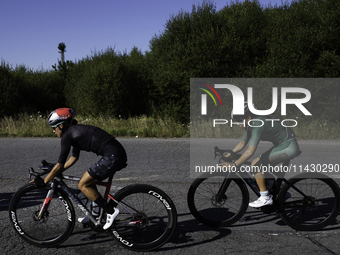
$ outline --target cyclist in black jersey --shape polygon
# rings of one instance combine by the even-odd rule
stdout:
[[[300,153],[299,147],[295,137],[295,135],[291,128],[282,126],[280,121],[267,121],[267,119],[272,119],[268,116],[256,116],[250,112],[247,102],[244,105],[244,115],[238,116],[232,114],[232,118],[241,124],[237,124],[244,129],[244,134],[242,139],[233,150],[236,153],[241,152],[249,142],[249,148],[242,154],[240,158],[231,164],[233,166],[239,166],[252,157],[255,152],[260,141],[269,141],[273,143],[273,147],[252,161],[251,166],[259,171],[265,166],[274,166],[284,161],[292,159]],[[259,208],[263,206],[272,204],[273,202],[272,198],[266,186],[265,175],[260,171],[254,176],[259,187],[261,196],[256,201],[249,203],[249,206]],[[251,119],[251,126],[247,125]],[[227,166],[231,163],[222,163]]]
[[[48,118],[48,124],[53,128],[53,132],[61,139],[61,151],[58,162],[44,180],[40,179],[33,180],[37,186],[44,185],[53,179],[57,175],[63,172],[75,164],[79,158],[81,150],[92,152],[103,157],[87,170],[82,177],[78,185],[79,189],[92,201],[104,209],[107,214],[107,221],[103,228],[106,229],[110,227],[118,214],[119,210],[106,202],[98,192],[95,183],[114,175],[115,172],[120,170],[126,166],[127,158],[125,150],[121,144],[112,136],[103,130],[97,127],[88,125],[78,125],[76,120],[74,119],[75,115],[74,111],[70,108],[60,108],[52,111]],[[67,158],[71,150],[72,151],[68,161]]]

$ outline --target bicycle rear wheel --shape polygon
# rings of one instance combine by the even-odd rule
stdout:
[[[167,194],[155,187],[149,185],[139,184],[128,186],[118,191],[114,196],[115,200],[119,202],[117,206],[120,211],[119,215],[116,218],[113,226],[111,232],[117,241],[126,248],[136,251],[150,251],[158,248],[168,241],[174,232],[177,222],[177,212],[174,204]]]
[[[340,202],[339,188],[336,182],[323,175],[316,175],[314,179],[310,174],[300,176],[299,178],[294,178],[289,180],[290,183],[305,195],[305,196],[299,193],[292,187],[285,185],[280,192],[278,197],[279,203],[284,206],[280,213],[281,218],[291,227],[296,230],[303,231],[312,231],[319,230],[332,223],[339,214]]]
[[[241,179],[229,179],[230,183],[227,188],[221,199],[217,199],[217,195],[222,186],[222,185],[226,178],[222,176],[212,176],[210,174],[208,178],[197,178],[191,185],[188,192],[187,201],[189,209],[193,216],[200,222],[208,226],[215,227],[223,227],[228,226],[236,222],[243,216],[247,209],[249,201],[249,194],[246,186]]]
[[[49,205],[42,218],[38,219],[37,215],[42,207],[47,194],[49,190],[49,187],[37,188],[32,184],[28,184],[19,189],[12,197],[9,208],[9,214],[11,223],[17,234],[25,241],[36,246],[43,247],[53,247],[58,245],[67,239],[72,232],[75,222],[75,216],[72,204],[65,193],[57,188]]]

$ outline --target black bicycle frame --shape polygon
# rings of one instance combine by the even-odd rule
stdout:
[[[242,179],[251,190],[259,197],[260,193],[257,186],[253,185],[254,179],[250,175],[250,173],[229,173],[227,177],[223,181],[221,187],[220,187],[216,196],[216,201],[221,202],[225,198],[225,194],[230,184],[232,179]],[[276,200],[279,193],[281,189],[281,185],[283,182],[291,188],[293,189],[301,195],[306,199],[309,198],[303,192],[293,185],[280,174],[276,174],[277,178],[274,183],[273,190],[272,194],[274,199]],[[228,150],[220,149],[215,145],[214,150],[215,158],[219,157],[219,163],[230,162],[239,158],[241,155],[235,153],[231,150],[227,149]],[[291,207],[299,201],[292,201],[282,205],[277,205],[278,208],[287,207]],[[282,166],[289,166],[290,160],[282,162]],[[223,155],[226,151],[231,154],[231,158],[228,158]],[[245,164],[250,165],[251,163],[247,161]],[[299,207],[302,205],[298,205]]]
[[[220,203],[223,199],[225,194],[230,184],[233,179],[242,179],[251,190],[258,196],[260,196],[260,194],[258,189],[259,188],[251,184],[256,181],[251,177],[249,173],[228,173],[230,174],[226,177],[225,177],[216,195],[216,201]],[[305,198],[307,198],[307,196],[296,187],[289,182],[289,181],[284,178],[280,176],[278,176],[274,183],[272,195],[274,195],[273,196],[275,200],[277,196],[281,189],[281,185],[283,182],[287,185],[292,188],[300,194]],[[289,160],[282,163],[283,166],[289,165],[290,161]]]
[[[38,218],[41,218],[43,214],[48,208],[49,204],[53,197],[54,193],[58,186],[67,194],[80,209],[96,226],[100,225],[97,221],[92,215],[91,213],[82,202],[68,187],[64,182],[62,179],[57,180],[53,179],[51,183],[51,187],[46,197],[43,205],[39,213]],[[67,179],[72,179],[77,177],[73,177],[67,176],[71,178]]]

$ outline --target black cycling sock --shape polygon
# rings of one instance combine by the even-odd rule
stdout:
[[[113,214],[114,210],[114,208],[108,205],[108,203],[102,198],[104,197],[99,196],[94,202],[98,204],[101,208],[103,208],[106,213],[109,214]]]

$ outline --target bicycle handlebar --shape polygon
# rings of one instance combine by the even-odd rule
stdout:
[[[226,162],[231,162],[238,159],[242,155],[238,154],[237,154],[231,150],[227,149],[220,149],[216,146],[214,147],[214,151],[215,159],[219,156],[220,161],[221,159],[225,161]],[[226,157],[222,155],[226,152],[230,153],[231,156],[230,157]]]
[[[44,171],[40,173],[34,171],[33,167],[31,167],[27,170],[29,170],[29,179],[31,179],[32,174],[35,177],[40,177],[44,175],[49,173],[52,169],[54,166],[54,164],[46,162],[46,160],[42,160],[41,162],[43,165],[44,166],[39,166],[39,169]]]
[[[56,164],[50,163],[49,163],[45,160],[41,160],[42,166],[39,166],[38,169],[44,171],[39,173],[34,170],[33,167],[30,167],[29,170],[29,178],[31,181],[31,176],[38,177],[40,177],[47,174],[51,172],[51,171],[55,165]],[[80,179],[79,177],[71,176],[60,174],[57,177],[61,179],[65,179],[73,181],[79,181]]]
[[[220,149],[216,146],[215,145],[214,150],[215,160],[217,156],[218,158],[219,156],[219,163],[228,162],[233,162],[240,158],[241,156],[241,154],[238,154],[229,149]],[[226,157],[222,155],[225,153],[225,152],[230,153],[231,156],[230,157]],[[242,164],[245,164],[249,165],[252,163],[248,161],[247,161]],[[223,162],[220,161],[223,160]]]

